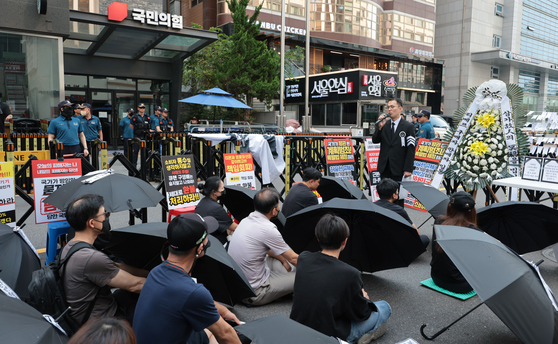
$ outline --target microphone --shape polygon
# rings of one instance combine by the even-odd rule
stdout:
[[[387,115],[386,114],[382,114],[379,118],[375,123],[375,125],[378,125],[387,118]]]

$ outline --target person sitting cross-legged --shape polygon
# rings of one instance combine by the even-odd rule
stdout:
[[[299,256],[295,281],[293,299],[293,304],[290,318],[327,335],[334,336],[351,343],[365,344],[380,337],[385,333],[386,323],[391,314],[391,308],[387,302],[383,301],[371,302],[363,287],[364,285],[358,270],[338,259],[341,252],[345,247],[350,234],[349,228],[345,221],[338,216],[327,214],[320,219],[315,229],[315,235],[322,248],[322,252],[302,252]]]
[[[403,207],[395,203],[399,198],[399,183],[389,178],[385,178],[380,181],[376,187],[380,200],[376,201],[375,204],[382,207],[395,212],[400,215],[406,220],[414,227],[416,227]],[[423,244],[425,248],[429,246],[430,240],[427,235],[421,235],[417,228],[417,233],[418,233]]]

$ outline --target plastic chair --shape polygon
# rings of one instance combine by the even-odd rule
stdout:
[[[63,244],[59,249],[58,247],[58,242],[59,237],[63,235],[67,235],[71,227],[67,221],[62,221],[60,222],[53,222],[48,224],[47,240],[46,247],[46,264],[50,263],[55,261],[56,257],[62,248]]]
[[[181,214],[188,213],[194,213],[195,211],[196,206],[191,206],[187,207],[177,208],[169,210],[168,222],[170,223],[171,219]]]

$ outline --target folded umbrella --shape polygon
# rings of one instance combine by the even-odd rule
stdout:
[[[477,220],[478,227],[488,234],[497,239],[515,251],[520,254],[541,250],[558,242],[558,230],[555,229],[558,222],[558,210],[549,207],[542,204],[529,202],[508,201],[490,205],[479,210]]]
[[[148,183],[140,179],[113,172],[111,169],[92,172],[61,187],[45,199],[44,202],[60,209],[65,210],[69,204],[84,194],[95,194],[103,196],[105,201],[104,208],[110,212],[115,212],[156,206],[165,197]]]
[[[433,217],[437,218],[438,216],[446,214],[447,206],[449,202],[449,199],[447,195],[436,188],[432,186],[418,182],[412,181],[402,181],[401,185],[419,201]]]
[[[523,343],[535,343],[539,344],[558,343],[558,307],[555,299],[535,265],[528,262],[493,237],[477,230],[462,227],[435,225],[437,241],[482,300]]]
[[[252,342],[260,344],[282,344],[286,343],[293,344],[317,344],[321,343],[328,344],[337,344],[341,343],[336,338],[325,335],[311,328],[301,324],[283,315],[274,315],[262,318],[235,327],[235,330],[252,340]]]
[[[335,198],[327,202],[306,208],[288,217],[284,229],[280,230],[286,243],[296,252],[309,251],[315,252],[321,249],[314,233],[315,227],[322,216],[329,213],[334,213],[346,221],[350,229],[350,236],[346,247],[341,253],[339,259],[362,271],[372,272],[401,267],[406,267],[425,251],[424,247],[416,229],[400,216],[394,212],[378,206],[367,200],[352,200]]]
[[[41,268],[41,264],[38,254],[29,241],[24,239],[26,235],[20,230],[14,231],[14,229],[0,222],[0,278],[23,299],[29,299],[28,285],[31,281],[32,276],[32,272]]]
[[[220,242],[214,236],[208,235],[212,245],[207,249],[205,256],[197,260],[192,271],[192,275],[209,290],[215,300],[226,304],[233,305],[246,298],[256,296],[245,276],[234,260],[228,254]],[[136,225],[111,231],[112,235],[110,242],[105,250],[114,255],[129,265],[150,270],[161,263],[161,253],[165,258],[168,254],[167,235],[167,223],[161,222],[157,223],[149,223]]]
[[[9,297],[0,292],[0,343],[5,344],[48,344],[67,343],[69,339],[63,332],[52,324],[39,312],[31,306],[20,300]],[[50,318],[51,322],[54,319]]]
[[[357,199],[367,199],[362,190],[353,185],[350,181],[346,179],[342,179],[330,176],[323,176],[320,181],[320,183],[317,190],[320,195],[324,201],[328,201],[334,198]]]

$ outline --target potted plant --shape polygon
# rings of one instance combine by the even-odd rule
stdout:
[[[321,71],[324,72],[330,72],[332,68],[331,65],[324,65],[321,67]]]

